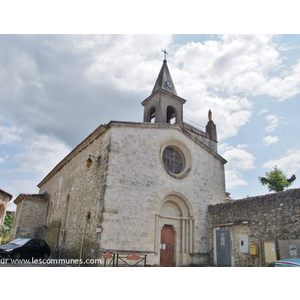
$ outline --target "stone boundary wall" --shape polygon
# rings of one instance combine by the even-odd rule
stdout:
[[[261,266],[266,265],[262,247],[263,243],[267,241],[275,241],[276,245],[277,259],[280,259],[278,240],[300,240],[300,188],[276,193],[236,200],[232,202],[213,205],[210,205],[208,209],[209,219],[210,243],[210,260],[213,264],[215,254],[214,247],[214,228],[226,228],[231,230],[232,245],[231,249],[234,266]],[[252,256],[248,253],[246,254],[240,253],[239,249],[238,234],[247,234],[249,237],[249,245],[258,245],[260,249],[258,256]]]
[[[46,215],[47,211],[48,201],[48,195],[44,194],[21,194],[15,199],[14,203],[17,204],[17,209],[16,214],[10,236],[10,240],[17,238],[39,238]]]

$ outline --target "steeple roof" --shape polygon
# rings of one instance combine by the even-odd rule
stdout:
[[[167,91],[175,95],[177,95],[177,94],[171,75],[167,65],[167,61],[165,60],[163,60],[163,64],[153,89],[151,95],[153,94],[160,89]]]

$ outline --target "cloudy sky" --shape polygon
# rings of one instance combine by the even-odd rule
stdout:
[[[207,112],[211,108],[217,128],[219,153],[229,161],[226,165],[226,190],[236,199],[268,193],[267,188],[260,185],[258,178],[277,165],[288,177],[295,173],[297,179],[291,187],[297,189],[300,185],[300,141],[299,137],[300,79],[300,35],[191,35],[145,34],[131,35],[127,34],[77,35],[0,35],[0,188],[17,197],[19,193],[38,193],[37,185],[51,169],[98,126],[111,120],[142,122],[143,110],[141,103],[151,92],[162,64],[163,56],[162,49],[168,49],[168,64],[178,95],[187,100],[184,109],[184,121],[204,130],[207,120]]]

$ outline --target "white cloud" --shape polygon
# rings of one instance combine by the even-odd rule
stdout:
[[[260,94],[274,95],[284,99],[297,91],[300,77],[300,62],[279,77],[274,75],[276,71],[283,69],[283,59],[273,35],[224,35],[216,39],[203,42],[191,42],[184,45],[174,45],[172,35],[36,35],[30,36],[6,38],[0,57],[12,49],[8,58],[0,62],[0,83],[5,88],[0,99],[6,110],[16,118],[21,126],[24,124],[41,134],[53,135],[71,145],[75,145],[100,123],[106,123],[112,119],[121,120],[137,120],[142,109],[139,104],[151,91],[160,68],[162,57],[161,48],[167,48],[171,54],[168,58],[169,67],[179,96],[188,100],[184,107],[186,117],[205,127],[207,112],[210,108],[214,115],[214,120],[217,125],[219,140],[236,135],[241,127],[251,120],[252,106],[247,97]],[[93,107],[93,111],[81,109],[83,101],[88,106]],[[79,126],[77,120],[85,119],[86,127]],[[54,119],[61,120],[62,126],[53,123]],[[283,94],[279,89],[282,85],[286,87]],[[71,132],[65,128],[77,128]]]
[[[5,161],[9,156],[10,155],[5,155],[4,157],[0,157],[0,163],[4,163]]]
[[[132,92],[141,91],[148,91],[152,89],[160,67],[161,61],[157,59],[160,54],[162,58],[160,50],[164,44],[166,47],[172,43],[172,35],[109,35],[107,36],[90,36],[88,41],[84,40],[80,44],[81,49],[91,44],[96,51],[91,59],[91,63],[86,72],[86,76],[91,80],[101,85],[110,85],[115,89]],[[149,82],[150,74],[153,74],[153,82]]]
[[[289,69],[284,68],[284,60],[278,48],[278,43],[273,35],[222,35],[219,40],[212,40],[201,43],[189,43],[180,47],[176,53],[174,60],[179,66],[183,66],[184,70],[196,77],[211,88],[215,88],[220,91],[236,95],[242,93],[253,96],[262,95],[266,95],[277,98],[281,101],[294,96],[300,92],[300,60],[293,66]]]
[[[13,202],[13,201],[18,195],[22,193],[27,194],[38,194],[39,192],[39,190],[37,186],[37,182],[34,180],[19,179],[15,179],[10,182],[10,185],[5,187],[5,190],[8,191],[13,191],[13,198],[8,204],[7,210],[14,210],[16,209],[16,205]]]
[[[213,119],[217,124],[219,140],[236,135],[240,127],[245,125],[250,119],[252,112],[252,104],[247,98],[234,95],[229,97],[225,97],[218,92],[218,86],[214,84],[210,87],[211,82],[207,78],[203,78],[205,70],[202,69],[210,68],[210,63],[207,59],[210,57],[214,57],[215,47],[218,47],[218,43],[211,41],[206,44],[196,43],[192,43],[190,47],[179,46],[178,50],[174,49],[174,53],[168,62],[171,73],[179,96],[183,97],[188,100],[184,108],[186,118],[204,126],[207,121],[207,112],[210,108],[213,112]],[[92,63],[86,72],[86,74],[90,80],[96,82],[98,85],[111,86],[116,89],[129,92],[143,91],[148,94],[152,89],[161,64],[157,59],[159,45],[169,45],[172,41],[172,36],[131,36],[125,36],[107,37],[105,43],[110,46],[110,56],[107,51],[100,48],[96,56],[92,59]],[[96,48],[97,43],[93,38],[93,42],[82,41],[80,48]],[[140,44],[149,45],[146,50],[141,48]],[[181,62],[181,54],[187,61]],[[201,53],[195,56],[199,47]],[[152,74],[153,81],[149,81],[150,74]],[[140,48],[141,52],[137,52]]]
[[[15,158],[18,162],[20,166],[17,170],[13,171],[22,172],[27,172],[25,173],[34,172],[40,174],[40,176],[46,176],[58,163],[62,159],[70,152],[70,148],[67,147],[64,142],[62,142],[56,138],[45,135],[33,135],[25,141],[24,148],[24,152],[16,155]]]
[[[243,170],[253,169],[254,165],[253,164],[255,159],[253,155],[249,153],[242,149],[232,148],[234,149],[229,150],[222,154],[223,157],[229,162],[228,165],[231,168]]]
[[[40,88],[42,87],[38,67],[34,58],[25,52],[19,51],[15,48],[10,50],[10,54],[5,62],[2,66],[0,64],[0,83],[3,87],[2,92],[9,94],[14,97],[19,97],[24,90],[28,90],[33,87]],[[5,67],[6,63],[9,68]]]
[[[208,120],[207,115],[208,110],[211,109],[213,117],[212,118],[215,123],[217,127],[218,140],[220,141],[228,137],[231,137],[237,135],[239,128],[243,126],[249,121],[252,114],[252,105],[250,101],[246,98],[241,98],[234,96],[227,98],[221,98],[217,96],[206,96],[202,98],[198,99],[195,95],[191,95],[184,108],[185,116],[199,124],[206,124]]]
[[[290,44],[285,43],[283,44],[279,47],[279,50],[284,52],[295,49],[296,47]]]
[[[261,110],[261,111],[256,114],[258,115],[263,114],[268,112],[268,109],[265,109]]]
[[[227,189],[231,189],[235,187],[242,186],[244,186],[248,185],[248,182],[244,180],[241,176],[241,173],[234,169],[227,169],[225,170],[226,182],[226,187]]]
[[[220,147],[219,145],[218,149],[220,153],[225,153],[227,151],[232,150],[234,149],[234,147],[227,144],[228,143],[222,143],[224,144],[220,144]],[[238,149],[243,149],[248,148],[248,145],[246,144],[238,144],[235,148]]]
[[[287,151],[286,155],[278,159],[272,160],[270,160],[263,164],[263,167],[268,169],[272,169],[273,167],[277,165],[277,167],[287,173],[287,177],[297,172],[300,168],[300,149],[291,149]]]
[[[71,146],[75,146],[96,127],[111,120],[137,121],[142,119],[142,108],[140,104],[151,92],[160,68],[162,59],[161,48],[168,48],[173,40],[172,35],[27,35],[25,36],[1,36],[0,61],[0,79],[1,91],[0,95],[1,109],[13,118],[12,122],[31,129],[35,132],[54,136]]]
[[[254,92],[253,87],[263,82],[264,79],[262,75],[271,70],[276,69],[280,66],[281,62],[280,56],[272,40],[272,36],[256,35],[222,35],[218,41],[207,41],[203,43],[190,43],[181,47],[176,54],[175,58],[177,62],[183,64],[185,69],[195,76],[199,76],[211,86],[218,86],[223,89],[237,92],[241,91]],[[250,76],[256,80],[248,81]]]
[[[254,164],[255,158],[252,154],[242,149],[246,147],[246,145],[240,145],[235,148],[226,144],[224,144],[219,148],[226,151],[221,155],[228,161],[225,166],[225,170],[226,182],[227,188],[232,188],[238,186],[245,185],[249,184],[243,178],[243,172],[254,168]]]
[[[279,118],[275,117],[277,116],[272,115],[268,115],[267,117],[266,115],[266,121],[269,123],[268,126],[264,129],[268,132],[274,132],[277,127],[279,123]]]
[[[15,142],[20,140],[21,139],[20,135],[22,131],[22,130],[17,128],[14,126],[9,127],[0,125],[0,145],[9,145],[14,143]]]
[[[202,43],[191,42],[180,46],[173,57],[173,61],[178,70],[172,68],[172,74],[176,74],[177,89],[184,98],[188,100],[184,107],[186,116],[197,123],[205,125],[206,121],[205,117],[209,108],[215,113],[213,118],[217,126],[219,140],[236,135],[241,127],[248,123],[252,114],[252,106],[247,96],[267,95],[282,100],[289,98],[300,92],[300,62],[287,69],[284,65],[284,60],[278,47],[278,40],[271,35],[222,35],[219,39],[206,41]],[[266,119],[270,123],[266,130],[271,133],[276,129],[279,120],[274,116]],[[258,113],[260,114],[267,113],[266,108]]]
[[[267,137],[263,138],[263,140],[266,144],[267,145],[273,144],[278,142],[279,138],[276,136],[265,136]]]

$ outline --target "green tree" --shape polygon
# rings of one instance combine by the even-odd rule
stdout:
[[[5,244],[9,242],[10,232],[11,229],[13,224],[14,218],[14,216],[10,215],[6,215],[4,221],[3,225],[5,225],[1,228],[0,229],[0,244]]]
[[[4,225],[8,227],[9,227],[9,232],[11,229],[13,224],[14,218],[14,216],[12,215],[8,215],[6,214],[4,221]]]
[[[286,188],[289,187],[296,178],[296,176],[292,174],[291,178],[287,179],[286,175],[284,174],[282,170],[278,169],[276,165],[273,171],[267,172],[265,174],[266,177],[258,177],[259,180],[262,185],[268,185],[268,187],[269,191],[280,192],[278,191],[283,191],[285,187]]]

